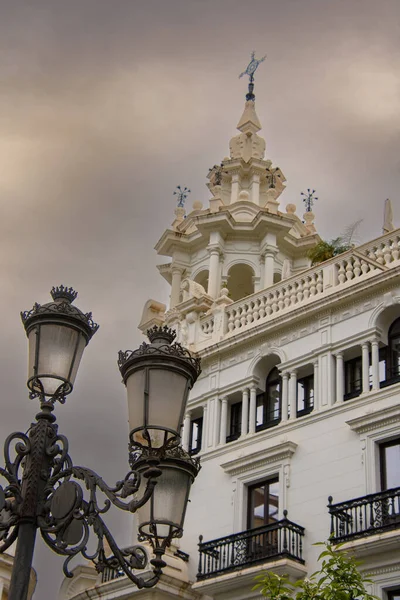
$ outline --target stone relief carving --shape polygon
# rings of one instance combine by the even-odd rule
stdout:
[[[192,298],[199,298],[207,294],[203,286],[200,284],[188,278],[187,278],[182,281],[181,286],[181,291],[183,295],[183,302]]]

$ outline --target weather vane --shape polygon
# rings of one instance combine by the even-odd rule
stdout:
[[[306,212],[312,212],[312,209],[315,201],[318,200],[318,197],[314,196],[315,192],[315,189],[311,190],[309,187],[307,190],[307,194],[302,192],[301,191],[301,196],[303,196],[302,200],[303,200],[305,206]]]
[[[178,209],[179,208],[184,208],[186,198],[191,191],[191,190],[186,187],[185,186],[183,190],[179,184],[176,189],[177,190],[173,192],[173,195],[177,195],[178,204],[177,202]]]
[[[254,86],[254,74],[260,63],[264,61],[266,57],[266,55],[259,59],[255,59],[255,50],[251,54],[251,58],[250,62],[246,68],[245,71],[240,74],[239,77],[240,78],[245,75],[249,75],[249,91],[246,96],[246,100],[254,100],[255,96],[253,92]]]

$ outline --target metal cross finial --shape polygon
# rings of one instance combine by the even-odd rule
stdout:
[[[177,205],[179,208],[183,208],[185,204],[185,201],[188,195],[191,191],[191,190],[186,187],[185,186],[183,190],[179,184],[176,189],[173,193],[173,195],[177,195],[177,199],[178,201]]]
[[[249,75],[249,81],[248,92],[246,95],[246,101],[255,101],[255,96],[253,92],[254,88],[254,74],[260,63],[264,61],[266,57],[266,55],[259,59],[255,59],[255,54],[254,50],[251,54],[251,60],[247,67],[246,67],[245,71],[240,74],[239,77],[240,78],[245,75]]]
[[[266,55],[259,59],[255,59],[255,52],[254,50],[251,54],[251,60],[247,67],[246,67],[245,71],[240,74],[239,77],[240,78],[245,75],[249,75],[249,82],[252,83],[254,82],[254,74],[260,63],[264,61],[266,57]]]
[[[311,190],[309,187],[307,190],[307,194],[301,192],[302,199],[305,205],[306,212],[312,212],[312,209],[315,201],[319,199],[315,195],[315,189]]]

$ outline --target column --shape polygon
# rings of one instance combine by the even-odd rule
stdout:
[[[227,431],[227,426],[228,404],[228,397],[223,397],[221,403],[221,412],[220,431],[219,445],[223,445],[226,443]]]
[[[369,374],[370,361],[369,356],[369,344],[370,343],[366,342],[362,344],[362,393],[367,393],[370,391]]]
[[[336,403],[342,403],[344,400],[344,362],[342,353],[337,353],[336,356]]]
[[[319,369],[318,371],[319,363],[317,359],[313,364],[314,370],[314,411],[318,410],[320,405],[319,390]]]
[[[297,371],[291,371],[290,376],[290,388],[289,392],[290,412],[290,420],[296,419],[297,413]]]
[[[182,439],[182,445],[184,449],[184,450],[188,451],[189,449],[190,432],[191,424],[191,411],[187,411],[184,418],[183,430]]]
[[[259,199],[260,195],[259,190],[260,192],[260,176],[257,172],[252,175],[252,190],[251,188],[252,194],[251,199],[256,205],[260,205]]]
[[[209,251],[210,256],[209,265],[209,274],[208,289],[208,293],[213,299],[217,298],[219,294],[220,272],[220,252],[218,248],[210,248]]]
[[[235,172],[232,176],[231,187],[231,204],[235,203],[237,201],[239,192],[239,174]]]
[[[248,431],[249,409],[249,392],[248,388],[244,388],[242,392],[242,408],[241,431],[241,437],[247,435]]]
[[[379,383],[379,344],[377,339],[371,340],[372,369],[372,390],[378,390],[380,386]]]
[[[281,421],[284,422],[288,420],[288,390],[289,374],[288,372],[284,372],[283,374],[282,372],[282,402],[281,417]]]
[[[217,446],[219,442],[220,435],[220,431],[221,409],[221,401],[219,398],[215,398],[215,422],[214,433],[213,446]]]
[[[182,269],[179,267],[173,266],[171,271],[172,273],[171,294],[170,297],[170,308],[175,307],[179,303],[180,291],[182,275]]]
[[[252,385],[250,389],[250,398],[249,421],[249,432],[250,434],[254,434],[256,429],[256,414],[257,406],[256,408],[257,398],[257,389],[255,385]]]
[[[208,404],[204,404],[206,405],[203,405],[203,424],[202,433],[201,448],[204,452],[206,449],[207,441],[208,421]]]
[[[273,285],[274,267],[274,262],[275,252],[267,250],[265,253],[264,279],[264,288],[267,288]]]

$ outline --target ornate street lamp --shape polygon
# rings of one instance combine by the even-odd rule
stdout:
[[[61,286],[51,290],[53,302],[43,305],[35,304],[32,310],[20,314],[29,340],[28,387],[32,398],[39,397],[41,410],[26,435],[20,432],[9,435],[5,443],[5,468],[0,468],[0,474],[6,481],[5,487],[0,487],[0,553],[5,551],[17,540],[17,544],[8,600],[26,600],[37,528],[44,540],[54,551],[65,556],[64,573],[71,578],[68,562],[79,553],[93,561],[100,572],[108,567],[121,569],[139,587],[153,587],[158,581],[165,563],[162,557],[173,538],[181,536],[190,488],[199,470],[199,463],[188,455],[180,445],[179,431],[188,394],[200,372],[200,361],[174,340],[175,333],[166,327],[156,327],[148,332],[150,344],[143,343],[137,351],[120,352],[118,362],[128,394],[129,416],[131,429],[129,451],[130,471],[111,488],[95,472],[85,467],[74,466],[68,452],[68,442],[65,436],[59,434],[53,411],[57,400],[63,403],[72,390],[84,349],[98,328],[90,313],[85,314],[71,304],[78,295],[73,289]],[[123,510],[138,514],[138,540],[150,542],[155,556],[150,562],[153,568],[152,576],[146,579],[138,576],[133,571],[147,567],[147,554],[140,545],[120,550],[102,517],[112,504]],[[98,538],[95,549],[90,555],[87,548],[91,532]],[[106,558],[104,543],[106,539],[113,555]],[[96,496],[99,490],[107,498],[102,501]],[[16,455],[11,457],[12,446]]]

